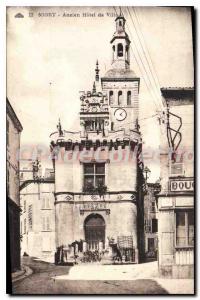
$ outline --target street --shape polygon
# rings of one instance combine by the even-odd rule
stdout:
[[[155,280],[147,279],[125,280],[61,280],[63,279],[56,280],[55,278],[62,275],[66,276],[69,272],[72,267],[64,266],[55,266],[54,264],[48,263],[41,261],[35,261],[29,257],[23,258],[23,263],[29,266],[33,270],[33,274],[24,279],[17,282],[13,284],[13,294],[168,294],[166,290],[161,287]]]

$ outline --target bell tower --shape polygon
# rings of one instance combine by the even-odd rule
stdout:
[[[120,15],[115,19],[116,25],[116,30],[110,43],[111,43],[112,47],[112,67],[115,68],[122,68],[129,69],[130,67],[130,58],[129,51],[130,41],[128,36],[126,32],[125,31],[125,22],[126,22],[125,18],[121,15]]]
[[[110,42],[111,44],[112,54],[111,69],[106,72],[105,76],[101,78],[102,89],[107,92],[110,118],[113,130],[125,129],[127,132],[131,129],[137,128],[138,122],[139,107],[138,102],[139,89],[140,79],[136,75],[130,68],[130,46],[131,42],[127,33],[125,29],[126,20],[120,11],[120,15],[115,19],[115,24],[116,28],[112,38]]]

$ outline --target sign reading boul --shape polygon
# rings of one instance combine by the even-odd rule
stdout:
[[[170,182],[170,191],[175,192],[181,192],[194,191],[194,180],[192,179],[171,179]]]

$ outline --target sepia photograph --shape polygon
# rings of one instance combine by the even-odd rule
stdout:
[[[20,295],[195,295],[195,267],[194,159],[195,87],[194,79],[195,53],[195,18],[194,7],[184,6],[6,6],[6,212],[7,294]]]

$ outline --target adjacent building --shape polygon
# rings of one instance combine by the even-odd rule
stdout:
[[[20,189],[20,194],[21,216],[20,215],[21,253],[23,255],[27,255],[49,261],[54,262],[55,244],[55,217],[54,194],[54,175],[51,169],[46,169],[44,177],[38,177],[34,171],[35,164],[29,168],[23,168],[21,175],[21,179],[24,178],[21,182]]]
[[[6,179],[7,187],[7,229],[8,253],[11,265],[11,271],[13,272],[20,269],[20,210],[19,181],[19,161],[20,139],[20,135],[23,129],[21,124],[14,111],[8,99],[7,98],[6,105],[6,161],[7,175]]]
[[[144,232],[145,254],[145,258],[148,259],[157,259],[158,245],[158,214],[156,196],[159,193],[160,189],[160,184],[158,183],[147,183],[146,186],[146,192],[144,196]]]
[[[64,130],[59,122],[57,131],[50,135],[51,141],[51,148],[55,173],[55,205],[56,247],[64,246],[68,248],[76,242],[83,241],[83,251],[99,251],[112,258],[114,254],[113,245],[117,246],[126,262],[138,262],[143,252],[143,197],[142,188],[143,180],[142,169],[143,165],[141,160],[142,142],[138,124],[138,97],[140,80],[130,68],[130,41],[125,29],[125,17],[118,16],[115,21],[116,30],[111,40],[112,61],[110,70],[101,78],[98,62],[95,71],[95,78],[92,90],[83,92],[80,98],[81,105],[80,114],[80,131],[72,132]]]
[[[194,126],[194,88],[162,88],[161,90],[163,103],[166,109],[166,111],[160,122],[161,132],[161,150],[160,157],[161,179],[161,191],[158,197],[158,206],[159,212],[158,217],[159,259],[159,268],[161,275],[177,278],[189,277],[193,277],[194,267]]]

